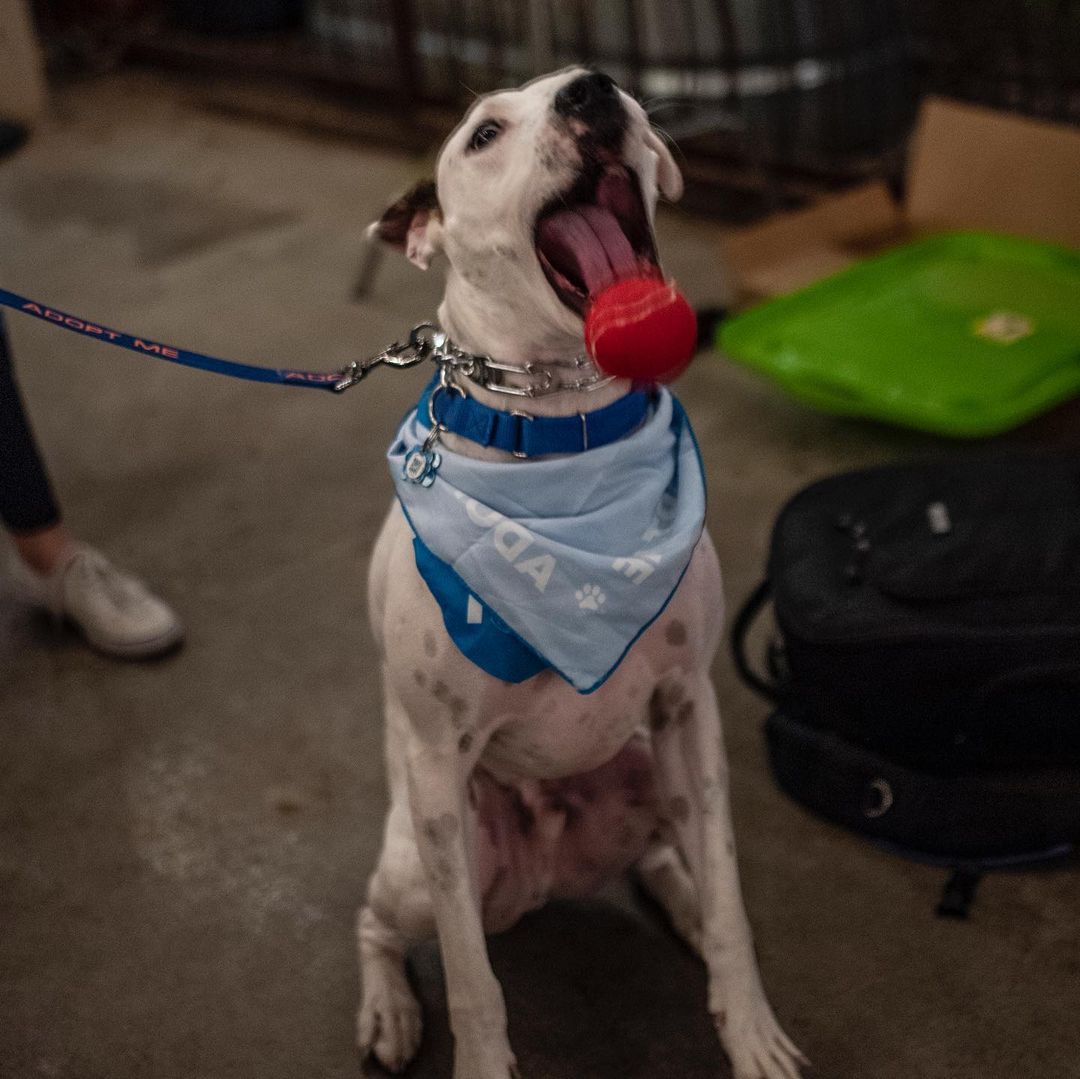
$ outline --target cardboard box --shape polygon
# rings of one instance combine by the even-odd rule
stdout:
[[[930,232],[961,229],[981,229],[1020,235],[1080,247],[1080,131],[1073,128],[1029,119],[991,109],[931,97],[924,103],[915,129],[908,166],[906,203],[899,206],[883,183],[871,183],[822,200],[807,209],[776,216],[754,226],[730,234],[723,242],[740,303],[749,303],[796,290],[876,252]]]
[[[29,127],[35,126],[44,117],[46,105],[46,86],[40,49],[34,32],[28,0],[0,0],[0,119],[17,122]]]

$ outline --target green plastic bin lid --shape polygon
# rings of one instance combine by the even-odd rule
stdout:
[[[958,437],[987,436],[1006,430],[1080,392],[1080,253],[1040,242],[987,233],[967,232],[937,235],[873,257],[794,294],[774,299],[721,325],[717,343],[725,354],[773,379],[800,400],[834,413],[868,417]]]

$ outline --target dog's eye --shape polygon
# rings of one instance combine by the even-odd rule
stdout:
[[[469,149],[473,151],[480,150],[495,140],[501,131],[501,126],[497,122],[488,120],[481,123],[475,130],[469,142]]]

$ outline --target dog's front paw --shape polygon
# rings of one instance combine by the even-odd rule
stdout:
[[[398,984],[394,978],[371,978],[372,985],[365,985],[363,998],[357,1017],[357,1044],[363,1059],[373,1056],[386,1068],[393,1073],[401,1072],[411,1061],[419,1046],[422,1029],[421,1009],[403,976]]]
[[[453,1079],[521,1079],[521,1074],[517,1066],[516,1059],[509,1047],[491,1043],[471,1049],[464,1046],[459,1042],[456,1047]]]
[[[729,1057],[735,1079],[801,1079],[805,1074],[804,1069],[809,1067],[809,1062],[781,1029],[767,1002],[762,998],[755,1006],[717,1012],[713,1018],[722,1043]]]

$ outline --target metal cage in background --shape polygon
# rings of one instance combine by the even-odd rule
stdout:
[[[643,101],[654,121],[676,139],[685,157],[688,181],[699,189],[720,186],[750,195],[750,205],[782,201],[814,187],[875,173],[902,142],[913,116],[914,102],[903,23],[896,0],[869,0],[842,6],[831,0],[601,0],[592,3],[579,0],[416,0],[404,5],[378,0],[312,0],[307,13],[307,30],[320,49],[340,62],[344,55],[365,58],[357,79],[388,90],[403,71],[414,101],[464,104],[473,93],[521,82],[544,71],[583,61],[603,68]],[[740,210],[728,200],[728,213]]]
[[[932,91],[1066,121],[1080,122],[1080,0],[727,0],[228,0],[164,0],[165,19],[140,45],[141,56],[224,73],[284,77],[333,92],[339,104],[372,110],[392,121],[395,134],[412,130],[417,144],[433,145],[474,93],[515,84],[559,66],[584,62],[603,67],[643,101],[652,116],[680,145],[693,202],[729,218],[750,216],[862,177],[900,175],[905,143],[922,93]]]

